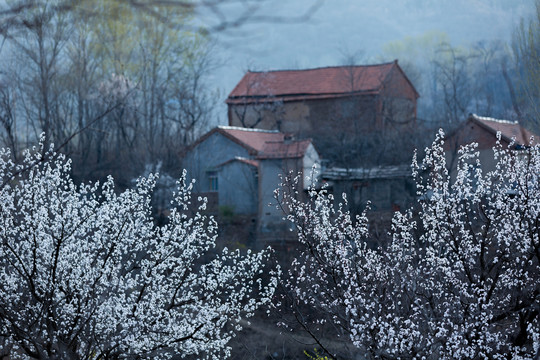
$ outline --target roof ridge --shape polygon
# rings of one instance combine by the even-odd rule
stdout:
[[[272,133],[281,133],[277,130],[268,130],[262,129],[248,128],[233,126],[220,125],[216,128],[227,130],[237,130],[249,132],[253,132]]]
[[[498,119],[490,117],[480,116],[476,114],[473,113],[472,116],[473,117],[479,120],[491,121],[493,122],[505,124],[510,124],[515,125],[520,123],[517,121],[506,120],[502,119]]]
[[[396,64],[396,59],[394,61],[376,64],[351,65],[342,65],[324,66],[312,68],[304,69],[282,69],[274,70],[256,71],[248,70],[248,73],[261,74],[277,72],[301,72],[315,70],[325,69],[344,68],[352,67],[356,68],[367,67],[373,67],[389,65]]]
[[[308,138],[304,139],[299,139],[281,140],[267,140],[263,141],[267,144],[282,143],[284,143],[289,144],[307,142],[312,142],[312,140],[311,138]]]

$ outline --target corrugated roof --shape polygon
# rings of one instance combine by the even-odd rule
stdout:
[[[529,131],[521,126],[517,121],[512,121],[502,120],[486,117],[482,117],[472,113],[469,118],[471,120],[495,134],[501,131],[502,138],[509,142],[513,140],[519,145],[529,146],[531,136],[534,136],[538,141],[538,137]]]
[[[393,62],[381,64],[358,66],[351,66],[329,67],[301,70],[286,70],[262,72],[247,72],[230,94],[227,103],[233,103],[243,101],[247,98],[254,98],[269,97],[286,99],[290,97],[296,98],[334,96],[362,92],[376,92],[380,90],[388,74],[397,63]]]
[[[394,166],[381,166],[370,168],[349,168],[351,169],[332,167],[323,171],[322,178],[332,180],[356,180],[379,179],[384,179],[408,177],[412,177],[412,171],[410,165],[398,165]]]

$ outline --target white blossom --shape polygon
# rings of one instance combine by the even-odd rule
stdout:
[[[150,200],[156,177],[151,175],[138,180],[136,188],[117,194],[111,177],[103,184],[74,185],[69,176],[71,163],[61,155],[38,148],[25,152],[23,165],[13,165],[6,150],[0,150],[0,172],[4,185],[0,191],[0,333],[6,346],[12,347],[10,357],[23,358],[99,359],[104,358],[165,358],[194,355],[198,358],[226,358],[230,355],[229,341],[241,327],[241,319],[253,315],[254,311],[270,300],[276,285],[275,276],[269,272],[262,276],[269,251],[243,254],[238,251],[216,251],[217,224],[214,219],[197,210],[191,197],[192,184],[186,183],[184,175],[179,182],[167,224],[161,227],[155,226],[150,214]]]
[[[370,231],[367,212],[354,220],[346,210],[346,198],[337,206],[325,191],[310,190],[310,201],[305,203],[287,195],[287,190],[278,194],[278,199],[296,226],[303,251],[292,263],[286,285],[292,300],[295,318],[326,352],[335,357],[328,334],[346,335],[362,358],[407,359],[425,359],[502,358],[531,359],[540,357],[540,237],[540,145],[518,151],[503,149],[500,144],[494,148],[495,171],[483,171],[476,145],[472,144],[461,148],[455,177],[451,177],[446,165],[443,144],[444,133],[440,132],[422,162],[413,161],[413,175],[417,184],[419,202],[416,207],[394,216],[388,242],[369,247]],[[325,332],[315,330],[322,317],[330,323]]]

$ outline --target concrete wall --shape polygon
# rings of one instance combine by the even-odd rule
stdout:
[[[302,160],[303,185],[302,187],[305,191],[314,183],[316,184],[321,174],[321,169],[320,158],[317,152],[312,144],[310,144]]]
[[[234,214],[241,214],[245,215],[256,214],[258,210],[258,169],[254,166],[238,161],[233,161],[219,168],[218,175],[219,191],[219,207],[227,206],[233,210]]]
[[[301,133],[307,126],[309,129],[310,108],[308,102],[301,101],[289,102],[284,102],[275,100],[276,102],[255,103],[243,105],[241,104],[235,105],[229,104],[228,109],[229,125],[233,126],[246,127],[270,130],[280,130],[284,132]]]
[[[396,97],[384,97],[382,103],[382,120],[384,129],[391,129],[394,125],[404,124],[411,121],[416,121],[416,107],[415,103],[409,99]]]
[[[334,152],[341,153],[339,146],[345,143],[345,147],[367,132],[376,128],[378,109],[380,105],[376,96],[351,96],[347,97],[303,101],[281,102],[276,104],[276,108],[272,110],[261,111],[259,107],[267,105],[256,104],[240,105],[229,105],[229,126],[241,126],[258,124],[254,127],[261,129],[274,130],[295,134],[298,139],[309,138],[313,139],[314,145],[323,158],[331,158]],[[244,115],[247,119],[241,119],[237,114]],[[258,121],[260,114],[264,114],[262,120]]]
[[[288,159],[284,160],[278,159],[269,159],[260,162],[260,172],[259,183],[261,198],[259,206],[259,231],[264,234],[272,234],[279,238],[280,233],[287,233],[291,227],[290,223],[281,219],[285,216],[282,210],[277,208],[277,202],[274,198],[274,192],[283,181],[282,176],[292,171],[294,174],[298,174],[302,169],[302,163],[301,159]],[[299,194],[302,196],[302,189]]]
[[[265,160],[260,163],[259,184],[260,197],[259,208],[259,231],[264,232],[269,232],[280,231],[283,223],[281,219],[283,215],[280,211],[276,209],[277,203],[274,197],[274,191],[282,181],[279,175],[284,173],[283,168],[282,160],[278,159],[274,160],[269,158],[269,160]]]
[[[278,129],[283,132],[295,134],[296,138],[312,138],[315,146],[322,158],[344,167],[350,161],[349,157],[358,158],[357,153],[365,153],[364,145],[359,144],[376,133],[384,134],[385,130],[402,132],[403,124],[415,118],[416,108],[416,97],[409,98],[409,92],[415,94],[412,90],[403,92],[407,95],[399,96],[393,91],[387,90],[388,95],[381,96],[375,95],[348,96],[336,98],[283,102],[278,102],[272,110],[268,104],[229,105],[229,124],[233,126],[246,126],[243,124],[256,124],[256,128],[272,130]],[[260,121],[256,118],[241,121],[238,114],[246,117],[263,115]],[[266,111],[254,110],[262,106],[267,106]],[[353,166],[359,166],[362,164],[349,164]]]
[[[296,134],[300,137],[311,137],[319,132],[321,126],[327,127],[330,121],[332,128],[346,121],[362,121],[358,124],[368,129],[374,125],[377,110],[374,96],[350,96],[344,97],[324,99],[291,101],[261,104],[257,103],[243,105],[239,104],[229,105],[229,125],[233,126],[248,127],[271,130],[279,129],[283,132]]]
[[[234,158],[237,156],[242,157],[248,157],[249,155],[247,150],[218,132],[214,133],[197,145],[187,153],[183,161],[182,166],[187,170],[189,179],[196,179],[194,190],[196,192],[205,192],[210,190],[210,185],[208,175],[208,171],[215,170],[216,166]]]

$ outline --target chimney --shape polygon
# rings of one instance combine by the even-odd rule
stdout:
[[[288,134],[284,134],[284,142],[285,144],[289,144],[293,142],[294,142],[295,138],[294,140],[294,135],[290,133],[286,133]]]

